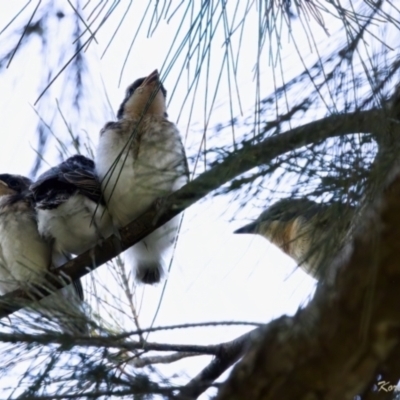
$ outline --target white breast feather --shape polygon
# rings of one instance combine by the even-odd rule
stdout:
[[[0,216],[0,290],[3,294],[16,289],[20,286],[16,281],[23,282],[39,282],[51,264],[51,250],[47,243],[41,238],[37,230],[36,224],[30,212],[19,212],[17,213],[2,213]]]
[[[111,235],[112,231],[111,217],[103,206],[97,204],[83,195],[77,194],[72,196],[64,203],[54,209],[48,210],[38,210],[38,228],[41,235],[47,238],[55,238],[55,244],[56,250],[65,253],[80,254],[94,246],[101,240]]]
[[[132,130],[128,129],[124,134],[118,133],[110,129],[101,134],[97,153],[96,166],[108,207],[118,227],[124,226],[144,212],[156,198],[164,196],[182,187],[187,181],[184,171],[184,157],[179,132],[173,123],[160,124],[156,121],[150,120],[140,142],[140,149],[137,159],[134,158],[134,149],[126,144]],[[125,146],[129,149],[123,150]],[[118,161],[114,163],[118,157]]]
[[[20,210],[12,212],[2,209],[4,198],[0,203],[0,289],[1,295],[31,284],[41,285],[44,276],[54,263],[51,245],[39,234],[33,210]],[[78,329],[82,333],[86,328],[86,319],[84,306],[79,300],[73,286],[69,285],[36,303],[32,303],[29,308],[38,310],[43,317],[57,320],[64,331],[74,335]],[[61,263],[65,262],[64,258]]]

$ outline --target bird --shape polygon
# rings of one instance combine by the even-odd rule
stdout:
[[[125,97],[117,112],[117,121],[107,123],[101,131],[95,160],[97,173],[101,182],[103,194],[109,211],[112,216],[114,225],[119,229],[143,214],[155,201],[177,190],[188,182],[188,167],[184,149],[179,132],[175,124],[168,120],[166,101],[167,92],[160,80],[159,74],[156,69],[146,77],[137,80],[127,88]],[[128,250],[127,255],[135,265],[136,279],[139,283],[154,284],[160,281],[164,273],[163,254],[174,241],[181,217],[175,217]]]
[[[94,161],[82,155],[75,155],[40,175],[30,187],[37,214],[39,233],[47,240],[53,241],[54,251],[67,257],[71,254],[78,255],[93,247],[108,237],[113,233],[112,221],[104,202],[99,181],[96,175]]]
[[[59,267],[54,262],[52,245],[40,235],[37,226],[37,216],[33,205],[29,188],[32,183],[28,178],[18,175],[0,174],[0,293],[4,294],[21,288],[26,289],[33,285],[43,285],[45,275],[54,268]],[[81,297],[82,289],[78,281],[75,287],[69,285],[41,300],[38,305],[37,309],[42,315],[49,318],[54,317],[58,320],[62,329],[69,333],[87,333],[87,325],[84,312],[81,308]]]
[[[337,252],[344,244],[351,226],[351,222],[354,212],[354,207],[345,203],[334,202],[330,204],[320,203],[304,198],[287,198],[280,200],[263,212],[255,221],[238,229],[233,233],[240,234],[256,234],[264,237],[277,246],[284,252],[295,260],[298,264],[307,274],[320,281],[324,280],[326,272],[326,264],[331,261]]]

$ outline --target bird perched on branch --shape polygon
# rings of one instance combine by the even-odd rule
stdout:
[[[106,208],[101,191],[100,183],[95,173],[95,166],[93,161],[81,155],[75,155],[44,173],[30,187],[37,211],[39,232],[45,239],[53,241],[54,250],[65,255],[70,254],[78,255],[91,248],[99,242],[112,234],[112,220]]]
[[[31,182],[28,178],[16,175],[0,174],[0,290],[2,294],[21,288],[29,288],[30,284],[43,285],[44,277],[48,271],[59,266],[54,264],[51,244],[41,237],[37,228],[36,214],[32,204],[29,189]],[[82,293],[80,282],[76,282],[76,286],[69,285],[45,298],[40,301],[38,309],[44,315],[51,317],[55,316],[64,330],[70,333],[87,333],[87,326],[83,311],[80,307],[80,301],[79,297]]]
[[[257,234],[266,238],[295,260],[304,271],[316,279],[323,279],[325,271],[324,265],[332,259],[343,244],[349,230],[351,221],[354,211],[351,206],[339,203],[323,204],[305,199],[282,199],[274,204],[260,215],[255,221],[235,231],[239,234]]]
[[[154,70],[149,76],[137,80],[127,89],[125,98],[117,114],[118,121],[107,123],[101,132],[96,157],[96,169],[102,184],[102,188],[109,211],[117,228],[121,228],[144,213],[154,201],[169,194],[183,186],[188,181],[188,169],[183,145],[177,127],[167,119],[166,100],[166,91],[160,80],[158,71]],[[134,258],[137,280],[143,283],[152,284],[160,281],[163,271],[162,253],[173,244],[180,218],[176,217],[152,233],[127,251],[128,255]]]

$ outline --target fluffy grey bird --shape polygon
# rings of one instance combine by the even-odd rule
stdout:
[[[235,231],[239,234],[258,234],[270,241],[295,260],[306,273],[317,279],[323,279],[325,271],[324,265],[331,260],[344,243],[350,228],[351,219],[354,213],[353,207],[341,203],[323,204],[305,199],[294,199],[290,198],[278,201],[261,214],[255,221]]]
[[[96,169],[102,184],[103,193],[110,213],[117,228],[121,228],[144,213],[156,199],[163,197],[183,186],[188,181],[188,169],[183,145],[177,127],[167,119],[166,104],[166,91],[160,81],[158,71],[154,70],[149,76],[137,80],[127,89],[125,98],[117,114],[118,121],[107,123],[101,131],[96,158]],[[126,252],[132,257],[136,268],[136,277],[139,282],[150,284],[159,282],[163,273],[162,253],[173,244],[180,218],[176,217],[158,229]]]
[[[78,255],[89,249],[112,234],[112,220],[106,209],[99,182],[95,173],[95,167],[93,161],[81,155],[76,155],[43,173],[30,187],[37,211],[39,232],[46,239],[53,241],[55,251],[65,255],[70,254]]]
[[[43,278],[47,271],[60,266],[53,263],[52,245],[41,237],[37,228],[36,214],[31,202],[31,195],[28,189],[31,181],[23,176],[4,174],[0,174],[0,289],[1,295],[19,288],[27,288],[31,284],[39,285],[43,283]],[[41,300],[39,304],[40,312],[48,316],[55,316],[64,331],[71,333],[87,333],[87,326],[83,311],[80,307],[80,301],[79,296],[83,293],[79,280],[74,287],[70,285]]]

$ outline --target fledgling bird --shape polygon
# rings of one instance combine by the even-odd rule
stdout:
[[[325,264],[333,259],[336,253],[343,245],[350,227],[351,219],[354,213],[353,207],[342,203],[322,204],[306,199],[290,199],[279,200],[265,211],[253,222],[233,232],[240,234],[248,233],[261,235],[270,241],[295,260],[306,273],[318,280],[325,278]]]
[[[188,168],[184,148],[177,127],[167,119],[166,100],[166,91],[160,80],[158,71],[154,70],[149,76],[137,80],[127,89],[125,98],[117,114],[118,121],[107,123],[101,131],[96,158],[96,169],[102,184],[103,193],[110,213],[117,228],[121,228],[144,213],[155,200],[165,196],[181,188],[188,181]],[[159,282],[163,273],[162,253],[173,244],[179,223],[179,217],[175,217],[126,252],[134,259],[137,280],[142,283],[153,284]]]
[[[30,186],[37,213],[39,233],[46,239],[53,241],[54,250],[63,255],[73,254],[78,255],[91,248],[104,239],[111,235],[113,230],[111,218],[106,208],[101,191],[100,183],[95,173],[95,166],[93,161],[81,155],[74,155],[57,166],[50,169],[38,177],[37,181]]]
[[[0,174],[0,289],[1,295],[19,288],[27,288],[31,284],[39,285],[44,283],[43,277],[48,271],[58,266],[53,264],[52,251],[52,246],[40,236],[37,227],[36,213],[32,204],[29,188],[31,181],[27,178],[22,176],[6,174]],[[40,311],[45,315],[56,317],[64,331],[71,333],[87,333],[87,327],[83,312],[80,308],[80,298],[81,290],[76,290],[71,284],[41,300],[39,304]],[[79,281],[75,288],[79,288]]]

